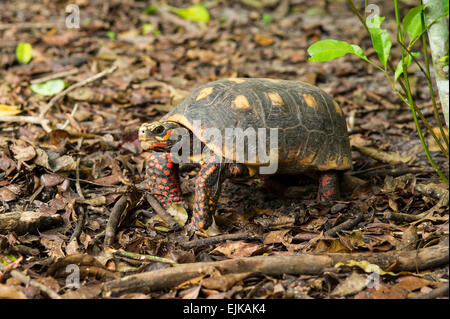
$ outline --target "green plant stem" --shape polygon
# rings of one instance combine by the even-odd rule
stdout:
[[[430,131],[430,133],[433,137],[443,153],[449,158],[448,152],[449,144],[446,134],[444,132],[441,120],[439,115],[437,106],[434,94],[434,90],[432,86],[432,83],[430,75],[428,60],[427,54],[424,54],[425,63],[427,70],[423,69],[419,61],[412,55],[410,50],[402,43],[400,43],[419,68],[426,78],[429,89],[433,107],[434,115],[443,138],[447,148],[447,150],[445,150],[439,139],[426,121],[424,121],[425,124]],[[427,47],[425,43],[424,52],[427,52]],[[421,119],[423,116],[421,112],[418,112]]]
[[[419,125],[415,109],[416,109],[414,99],[413,99],[409,84],[407,68],[407,62],[405,56],[405,51],[402,45],[401,48],[401,60],[403,64],[403,75],[404,79],[409,103],[407,104],[410,106],[418,133],[420,139],[423,147],[428,158],[433,167],[442,179],[448,184],[449,182],[445,175],[441,172],[439,168],[432,158],[432,157],[427,146]],[[404,43],[403,36],[399,14],[398,4],[398,0],[394,0],[395,14],[398,32],[397,33],[397,38],[399,43]]]
[[[417,114],[422,115],[421,119],[429,125],[428,123],[419,110],[412,97],[411,91],[409,85],[407,73],[407,68],[406,61],[404,58],[404,51],[402,46],[402,60],[404,64],[404,70],[403,74],[404,76],[405,82],[408,81],[407,85],[399,77],[398,82],[402,88],[403,92],[408,96],[408,100],[400,93],[396,87],[394,82],[390,78],[386,70],[384,70],[377,66],[377,67],[383,71],[394,90],[397,94],[403,101],[406,104],[410,107],[418,134],[423,147],[429,161],[435,170],[442,179],[448,184],[450,184],[448,180],[442,172],[434,161],[430,153],[421,130],[420,125],[417,118]],[[370,34],[368,27],[365,21],[352,1],[353,0],[347,0],[347,2],[362,24],[366,31]],[[400,36],[401,36],[401,25],[398,12],[398,4],[397,0],[394,1],[396,9],[396,18]],[[392,72],[395,72],[395,69],[391,62],[388,59],[387,64],[389,68]]]

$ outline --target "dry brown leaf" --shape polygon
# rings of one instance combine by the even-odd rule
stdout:
[[[182,296],[182,299],[197,299],[198,296],[201,288],[201,285],[197,285],[197,286],[192,287],[180,292],[180,296]]]
[[[408,290],[404,288],[399,285],[392,285],[382,284],[377,288],[371,288],[361,292],[355,295],[355,299],[406,299],[408,296]]]
[[[272,37],[268,35],[258,34],[257,34],[254,39],[259,45],[264,46],[270,45],[274,43],[275,41]]]
[[[12,191],[6,186],[7,187],[4,187],[0,188],[0,200],[4,201],[6,202],[15,200],[17,198],[17,194]]]
[[[363,290],[367,285],[368,281],[366,277],[357,273],[358,272],[354,272],[349,276],[348,276],[345,280],[338,284],[339,285],[332,291],[331,296],[336,296],[341,297],[355,294]]]
[[[410,292],[423,288],[421,287],[431,286],[435,287],[441,285],[441,283],[435,282],[430,281],[422,278],[420,278],[413,276],[404,276],[399,278],[398,278],[397,282],[399,283],[397,284]]]
[[[279,243],[283,242],[285,236],[289,231],[289,229],[285,230],[278,230],[269,232],[264,238],[264,244],[266,245],[270,244]]]
[[[411,155],[407,156],[399,154],[400,153],[394,152],[389,152],[381,151],[372,147],[360,146],[355,146],[361,153],[372,158],[382,162],[392,164],[407,163],[413,160],[415,156]]]
[[[211,254],[216,254],[223,255],[229,258],[242,257],[248,257],[254,255],[261,254],[264,250],[264,246],[259,245],[257,244],[241,242],[232,242],[230,243],[226,243],[219,246],[212,251]]]
[[[35,149],[30,145],[27,143],[23,141],[17,140],[11,147],[11,149],[14,154],[14,158],[19,161],[27,161],[33,159],[36,155]]]
[[[54,186],[59,184],[63,182],[64,181],[64,177],[62,177],[56,174],[43,174],[42,176],[41,174],[40,181],[41,185],[48,187]]]
[[[20,286],[5,284],[0,284],[0,299],[27,299],[26,295],[22,292],[22,288]]]

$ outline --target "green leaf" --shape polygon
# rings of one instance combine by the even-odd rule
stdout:
[[[403,30],[406,30],[409,36],[410,40],[410,42],[418,36],[422,32],[421,13],[423,9],[424,5],[423,4],[421,5],[413,8],[408,11],[408,12],[402,20]]]
[[[42,83],[32,84],[30,87],[33,92],[46,96],[49,96],[57,94],[61,92],[68,85],[64,80],[58,79],[54,79],[56,80],[50,80]]]
[[[444,15],[448,15],[449,13],[449,0],[442,0],[442,3],[444,11]]]
[[[394,76],[394,80],[397,81],[399,77],[403,72],[403,60],[400,60],[396,68]],[[412,60],[411,56],[409,54],[405,57],[407,64],[408,68],[410,64],[411,64]],[[412,56],[416,57],[420,56],[420,52],[411,52]]]
[[[155,5],[151,5],[147,7],[144,11],[145,14],[150,15],[154,14],[157,10],[157,7]]]
[[[32,47],[30,43],[24,42],[22,42],[18,44],[16,48],[16,57],[19,62],[23,64],[26,64],[31,60],[32,56]]]
[[[145,35],[151,32],[155,29],[153,25],[151,24],[144,24],[142,27],[142,34]]]
[[[106,34],[108,37],[109,38],[112,40],[115,39],[116,35],[115,32],[111,31],[107,31]]]
[[[268,24],[273,21],[273,17],[271,15],[264,13],[262,16],[262,20],[267,24]]]
[[[181,17],[188,20],[196,22],[209,22],[210,18],[210,16],[208,10],[204,5],[200,4],[196,5],[193,5],[187,8],[180,9],[172,7],[169,7],[169,10],[177,14]]]
[[[307,51],[311,57],[310,56],[309,61],[316,62],[328,61],[333,59],[338,58],[350,53],[358,56],[366,60],[367,59],[362,50],[359,46],[350,44],[350,43],[344,41],[329,39],[325,39],[327,40],[322,40],[315,43],[310,46]]]
[[[390,51],[392,44],[389,33],[385,29],[381,29],[381,24],[385,17],[381,17],[376,15],[368,26],[369,32],[371,36],[373,46],[377,54],[380,61],[386,70],[386,65],[389,57]]]

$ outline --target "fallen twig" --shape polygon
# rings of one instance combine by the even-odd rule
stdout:
[[[84,207],[80,206],[80,210],[81,214],[80,214],[78,219],[77,224],[70,238],[69,242],[73,240],[74,239],[78,239],[78,238],[80,235],[86,220],[86,213],[83,208]]]
[[[402,213],[392,212],[388,212],[386,213],[385,214],[386,218],[391,219],[389,220],[394,220],[398,222],[403,222],[408,223],[416,221],[422,218],[423,217],[422,214],[418,215],[414,215]]]
[[[418,296],[417,298],[420,299],[433,299],[447,295],[448,297],[449,289],[449,285],[447,284],[433,290],[428,293],[423,294]]]
[[[58,23],[52,22],[27,22],[23,23],[6,23],[0,24],[0,30],[5,30],[13,28],[22,29],[32,29],[45,28],[50,29],[55,27],[58,26]]]
[[[180,227],[179,225],[172,217],[159,203],[152,195],[148,194],[147,193],[146,198],[149,203],[158,215],[159,216],[167,223],[170,229],[175,230],[179,229]]]
[[[129,252],[121,250],[113,250],[114,254],[120,256],[129,258],[142,261],[150,261],[161,262],[165,263],[176,264],[177,262],[173,260],[161,257],[150,255],[141,254]]]
[[[0,122],[26,122],[28,123],[41,125],[42,128],[48,133],[52,131],[50,127],[48,126],[49,122],[49,120],[40,117],[30,116],[0,116]]]
[[[227,240],[241,240],[245,239],[250,240],[256,239],[261,240],[260,236],[250,235],[246,233],[236,233],[234,234],[229,234],[212,237],[184,242],[179,243],[179,245],[185,249],[188,249],[211,245],[223,242]]]
[[[193,278],[209,274],[220,274],[224,275],[234,273],[255,273],[268,275],[299,274],[315,275],[320,274],[326,269],[332,267],[339,262],[347,262],[351,260],[364,260],[378,265],[384,270],[395,263],[395,271],[413,271],[427,269],[449,263],[449,251],[447,245],[438,245],[432,247],[424,248],[417,251],[394,251],[379,253],[352,253],[306,254],[286,256],[262,256],[239,258],[213,262],[201,262],[175,265],[171,267],[129,276],[119,279],[106,282],[103,287],[103,297],[119,296],[126,293],[137,292],[147,293],[152,291],[170,288],[174,287]]]
[[[113,243],[116,231],[120,218],[123,212],[126,211],[128,204],[128,197],[127,195],[123,195],[116,203],[111,211],[111,213],[106,226],[105,232],[104,245],[109,246]]]
[[[72,85],[66,89],[54,96],[47,104],[43,109],[38,117],[42,118],[44,117],[46,113],[50,110],[53,105],[68,93],[76,89],[103,77],[109,74],[114,72],[118,67],[115,64],[114,66],[99,73],[95,75],[77,83]]]
[[[350,175],[357,176],[361,178],[366,178],[374,176],[382,176],[389,175],[395,177],[408,174],[429,174],[435,171],[433,169],[419,168],[406,168],[374,168],[351,172]]]
[[[67,76],[73,75],[79,72],[79,70],[78,68],[74,68],[69,70],[68,70],[51,74],[46,76],[34,79],[29,82],[32,84],[36,84],[59,78],[63,78]]]
[[[31,233],[35,234],[39,231],[43,231],[52,228],[57,227],[63,224],[63,220],[60,214],[55,214],[49,215],[44,213],[31,211],[24,211],[22,212],[12,212],[0,214],[0,233],[7,233],[13,231],[20,235],[27,233]]]
[[[355,218],[351,219],[348,220],[328,230],[323,235],[331,237],[336,236],[337,233],[343,230],[347,230],[352,228],[355,226],[362,220],[363,214],[361,211]]]
[[[47,295],[49,297],[53,299],[63,299],[55,291],[41,283],[36,281],[32,279],[28,276],[17,270],[13,270],[10,272],[11,276],[20,281],[26,285],[28,285],[36,287],[41,291]]]

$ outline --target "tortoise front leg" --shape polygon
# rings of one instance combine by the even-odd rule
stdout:
[[[326,171],[322,172],[319,178],[318,200],[323,201],[338,200],[339,198],[338,172],[334,171]]]
[[[178,168],[178,164],[173,162],[170,153],[162,152],[152,152],[149,157],[146,167],[146,177],[148,181],[149,190],[163,207],[166,209],[173,203],[185,206],[185,202],[181,192]]]
[[[203,163],[196,179],[195,192],[195,202],[194,202],[192,218],[190,223],[188,229],[192,231],[201,229],[205,229],[210,225],[212,220],[211,218],[214,213],[219,195],[220,195],[221,187],[225,174],[225,170],[228,164],[223,163],[223,160],[219,163],[214,162],[214,156],[209,162]]]

